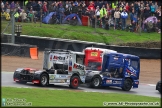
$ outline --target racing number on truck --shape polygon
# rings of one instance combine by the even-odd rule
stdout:
[[[91,56],[98,56],[98,52],[91,52]]]

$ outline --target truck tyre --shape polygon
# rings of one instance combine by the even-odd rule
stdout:
[[[75,89],[77,89],[80,83],[80,80],[78,76],[72,76],[71,78],[69,87]]]
[[[132,87],[132,80],[127,78],[128,79],[125,79],[122,89],[122,90],[127,91],[129,91]]]
[[[100,86],[101,84],[101,78],[97,76],[93,78],[91,82],[91,85],[89,86],[96,88]]]
[[[48,82],[48,78],[47,74],[42,74],[40,77],[40,85],[43,86],[47,86]]]

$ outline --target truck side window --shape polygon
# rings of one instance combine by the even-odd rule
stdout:
[[[83,65],[84,63],[84,56],[82,55],[76,55],[76,63],[81,64]]]
[[[131,60],[130,63],[133,68],[138,69],[138,61],[136,60]]]

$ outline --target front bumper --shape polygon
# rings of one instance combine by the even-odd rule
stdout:
[[[156,90],[161,90],[161,82],[159,81],[156,85]]]
[[[23,73],[20,71],[15,71],[13,76],[13,80],[17,82],[28,82],[39,83],[40,76],[39,78],[40,75],[35,73]]]

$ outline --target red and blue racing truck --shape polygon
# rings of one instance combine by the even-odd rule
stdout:
[[[85,61],[88,61],[88,65],[86,65],[86,76],[85,83],[86,83],[91,87],[98,87],[103,86],[101,87],[112,86],[120,87],[125,91],[129,91],[132,87],[134,88],[138,88],[139,81],[140,67],[140,59],[138,56],[127,54],[119,53],[115,52],[105,53],[102,55],[100,54],[104,52],[100,50],[92,50],[88,52],[85,51]],[[92,59],[88,59],[90,58],[89,56],[93,56],[91,58]],[[94,54],[95,55],[97,56],[94,57]]]

